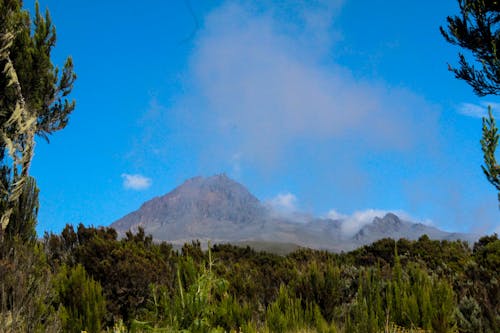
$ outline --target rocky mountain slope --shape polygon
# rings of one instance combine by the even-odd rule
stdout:
[[[425,234],[432,239],[461,239],[472,241],[474,237],[467,234],[448,233],[427,225],[401,220],[397,215],[390,213],[380,217],[375,217],[372,222],[363,227],[353,235],[348,235],[343,232],[342,224],[349,222],[341,219],[318,218],[301,213],[284,215],[275,212],[270,206],[263,203],[249,192],[245,187],[224,175],[218,175],[210,177],[196,177],[188,180],[164,196],[154,198],[146,202],[137,210],[112,223],[112,227],[122,234],[129,230],[136,230],[140,225],[157,240],[163,240],[178,244],[198,239],[203,243],[209,240],[213,242],[226,242],[246,244],[268,243],[279,243],[337,251],[350,250],[386,237],[416,239]]]

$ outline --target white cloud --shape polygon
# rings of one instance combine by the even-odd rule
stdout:
[[[287,192],[281,193],[270,199],[265,201],[265,205],[270,209],[270,213],[272,217],[286,219],[290,222],[299,223],[305,223],[309,221],[311,217],[311,215],[307,213],[300,211],[297,198],[294,194]]]
[[[123,180],[123,186],[125,189],[138,190],[144,190],[150,187],[152,183],[151,179],[139,174],[129,174],[123,173],[121,176]]]
[[[297,211],[297,198],[294,194],[290,193],[281,193],[274,197],[268,200],[267,203],[273,210],[279,213],[293,213]]]
[[[342,231],[344,235],[349,236],[353,235],[366,225],[372,222],[375,217],[384,217],[388,211],[372,209],[366,209],[368,210],[354,212],[354,213],[346,218],[342,223]]]
[[[461,114],[466,116],[480,118],[484,117],[488,115],[488,107],[491,106],[494,115],[500,115],[500,103],[488,102],[480,102],[479,104],[467,103],[462,103],[457,107],[457,111]]]
[[[339,212],[334,209],[332,209],[326,214],[326,218],[328,218],[334,220],[343,220],[347,218],[349,216],[344,214],[343,214]]]

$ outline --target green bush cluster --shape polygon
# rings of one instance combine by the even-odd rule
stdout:
[[[165,243],[156,243],[140,229],[119,239],[114,229],[79,226],[68,226],[59,234],[46,234],[43,240],[26,242],[17,238],[3,241],[0,262],[0,327],[9,327],[9,332],[33,331],[96,332],[113,331],[152,332],[384,332],[405,330],[419,332],[500,332],[500,295],[498,265],[500,242],[497,235],[482,237],[472,248],[461,242],[433,241],[424,236],[417,241],[399,240],[382,240],[352,252],[340,254],[304,249],[282,256],[227,244],[216,244],[203,252],[200,242],[186,243],[180,251]]]

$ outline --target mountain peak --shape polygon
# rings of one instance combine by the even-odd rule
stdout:
[[[228,177],[225,173],[220,173],[222,174],[218,174],[211,176],[206,177],[204,176],[195,176],[184,181],[184,182],[181,186],[185,185],[186,184],[200,184],[210,182],[232,182],[236,183],[235,181]]]
[[[256,204],[260,201],[255,197],[242,185],[229,177],[224,173],[211,176],[207,177],[199,176],[188,179],[181,185],[176,188],[171,192],[161,198],[165,198],[182,194],[183,197],[187,198],[191,198],[199,200],[207,199],[207,195],[213,199],[218,196],[222,199],[232,201],[236,200],[242,202]]]
[[[383,226],[400,227],[403,223],[397,215],[393,213],[389,212],[382,218],[378,217],[374,217],[373,224]]]
[[[210,235],[215,224],[221,223],[226,226],[247,224],[257,220],[261,220],[264,211],[259,200],[248,191],[244,186],[230,178],[225,174],[220,174],[208,177],[199,176],[188,179],[169,193],[146,202],[136,211],[131,213],[111,225],[121,232],[141,225],[150,232],[154,230],[163,230],[170,235],[166,235],[167,239],[175,234],[185,233],[187,237],[198,237],[202,234]]]

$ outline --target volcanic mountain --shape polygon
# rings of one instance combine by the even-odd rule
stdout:
[[[199,177],[191,178],[167,194],[147,201],[139,209],[110,224],[122,235],[129,230],[135,230],[140,226],[156,240],[163,240],[178,245],[194,240],[218,242],[240,243],[253,245],[260,244],[284,244],[337,251],[353,249],[385,237],[415,239],[426,234],[432,239],[458,239],[473,240],[472,235],[448,233],[426,225],[402,220],[395,214],[389,213],[381,217],[375,217],[372,222],[366,225],[353,235],[349,235],[343,232],[343,223],[350,222],[342,219],[319,218],[297,212],[293,214],[284,214],[276,211],[269,205],[260,201],[242,185],[223,174],[210,177]]]

